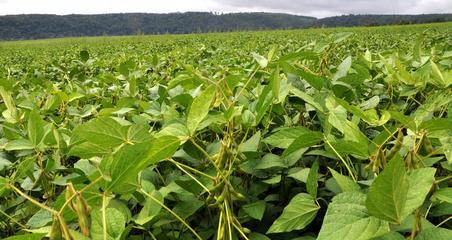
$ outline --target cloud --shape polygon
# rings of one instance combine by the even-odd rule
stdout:
[[[327,16],[345,14],[394,14],[427,13],[439,13],[452,11],[452,1],[448,0],[318,0],[314,1],[310,0],[263,0],[259,1],[255,0],[216,0],[216,2],[224,6],[225,8],[250,10],[278,11],[304,15]]]
[[[443,13],[452,11],[452,0],[166,0],[162,1],[152,0],[41,0],[0,0],[0,15],[12,14],[35,13],[62,14],[70,14],[74,13],[85,14],[139,12],[157,13],[174,12],[199,11],[234,12],[264,11],[267,12],[281,12],[320,17],[331,16],[345,14],[406,14],[429,13]]]

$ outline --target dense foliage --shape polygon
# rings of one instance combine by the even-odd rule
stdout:
[[[204,12],[188,12],[186,13],[152,14],[139,13],[119,14],[79,15],[39,15],[35,14],[21,15],[0,16],[0,39],[6,40],[19,39],[35,39],[64,37],[97,36],[107,35],[112,36],[150,34],[173,34],[196,33],[242,31],[255,30],[308,28],[313,27],[334,27],[367,26],[422,23],[443,22],[452,21],[452,14],[395,15],[348,15],[318,19],[310,17],[286,14],[270,13],[237,13],[219,14]]]
[[[452,240],[452,117],[448,114],[452,107],[452,24],[444,24],[392,27],[166,36],[68,39],[0,43],[0,111],[0,237],[11,239],[184,239],[339,239],[437,239]]]

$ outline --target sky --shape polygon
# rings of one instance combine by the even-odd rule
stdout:
[[[278,12],[317,17],[325,17],[346,14],[409,14],[432,13],[452,13],[452,0],[0,0],[0,15],[39,13],[46,14],[84,14],[117,13],[135,12],[158,13],[198,11],[223,12],[223,13],[234,12]]]

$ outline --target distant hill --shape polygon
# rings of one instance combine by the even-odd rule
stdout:
[[[395,25],[396,24],[400,25],[409,24],[432,23],[437,22],[445,22],[452,21],[452,14],[423,14],[419,15],[349,15],[330,17],[325,18],[312,22],[310,26],[315,27],[342,27],[365,26]]]
[[[153,34],[176,34],[206,32],[217,32],[274,29],[289,29],[315,27],[364,26],[395,24],[425,23],[434,22],[452,21],[452,14],[403,15],[353,15],[341,16],[318,19],[312,17],[275,13],[240,13],[216,14],[205,12],[188,12],[184,13],[152,14],[146,13],[110,14],[86,15],[47,15],[37,14],[0,16],[0,40],[36,39],[45,38],[86,36],[118,35]]]
[[[116,35],[153,34],[178,34],[202,32],[218,32],[269,29],[276,29],[299,28],[313,22],[317,18],[285,14],[267,13],[236,13],[217,15],[212,13],[196,12],[189,12],[187,13],[151,14],[139,13],[117,14],[83,15],[18,15],[0,16],[0,39],[28,39],[83,36]]]

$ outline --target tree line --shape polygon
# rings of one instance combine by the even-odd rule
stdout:
[[[185,13],[152,14],[144,13],[109,14],[85,15],[53,15],[33,14],[0,16],[0,40],[32,39],[86,36],[119,35],[152,34],[177,34],[240,31],[276,29],[290,29],[316,27],[361,26],[439,22],[452,21],[452,14],[403,15],[352,15],[332,17],[320,19],[304,16],[275,13],[237,13],[221,14],[206,12],[189,12]]]

